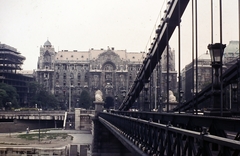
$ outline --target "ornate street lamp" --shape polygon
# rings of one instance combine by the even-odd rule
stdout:
[[[179,96],[180,94],[179,101],[179,105],[183,104],[182,103],[182,101],[184,92],[181,88],[180,92]],[[179,110],[179,115],[180,113],[180,108]]]
[[[149,81],[148,80],[144,82],[145,98],[144,103],[144,111],[150,111],[149,105],[148,94],[148,83]]]
[[[182,102],[183,94],[184,94],[183,90],[180,90],[180,98],[179,102],[181,103]]]
[[[238,82],[237,81],[233,81],[231,84],[232,91],[232,95],[233,99],[232,97],[232,102],[235,102],[233,103],[237,102],[237,94],[238,86]],[[234,109],[235,109],[235,108],[234,107]]]
[[[235,80],[233,82],[232,80],[231,86],[232,96],[230,97],[231,99],[231,101],[230,106],[231,104],[231,110],[234,112],[239,111],[238,106],[238,82],[239,81]]]
[[[122,90],[122,94],[123,98],[124,99],[126,95],[126,90]]]
[[[224,50],[224,49],[226,46],[225,44],[217,43],[213,44],[209,44],[208,47],[208,48],[210,52],[211,60],[211,65],[214,69],[215,70],[214,73],[214,83],[213,87],[215,90],[219,90],[220,88],[219,69],[221,66],[222,68],[222,58]]]
[[[119,96],[115,95],[115,101],[114,110],[115,110],[117,106],[118,97]]]
[[[212,90],[212,100],[211,105],[206,114],[209,115],[220,115],[220,110],[221,112],[222,115],[221,102],[221,90],[220,79],[221,75],[219,73],[219,68],[223,67],[222,66],[222,58],[224,50],[224,49],[226,46],[225,44],[217,43],[213,44],[209,44],[208,47],[210,53],[211,59],[211,65],[214,70]]]
[[[35,106],[38,110],[38,118],[39,122],[38,125],[39,123],[38,128],[39,128],[38,133],[38,140],[40,144],[40,126],[41,128],[40,123],[40,110],[41,112],[40,106],[38,109],[37,104],[35,104]]]
[[[159,101],[158,112],[162,112],[162,107],[163,109],[162,102],[162,96],[160,94],[159,99]]]

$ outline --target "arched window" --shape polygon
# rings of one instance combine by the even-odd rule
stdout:
[[[113,66],[111,64],[107,64],[104,66],[104,70],[107,71],[113,71]]]

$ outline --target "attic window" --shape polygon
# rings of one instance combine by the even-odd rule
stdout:
[[[73,55],[70,56],[73,57]]]
[[[135,59],[134,55],[132,58]]]
[[[81,57],[82,58],[84,58],[83,54]]]
[[[64,57],[62,55],[59,57]]]

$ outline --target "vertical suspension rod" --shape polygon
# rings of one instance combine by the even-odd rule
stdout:
[[[194,87],[195,89],[194,84],[194,0],[192,0],[192,94],[191,92],[193,98],[194,96],[193,97],[194,94]],[[194,106],[194,102],[193,100],[192,108],[193,110],[192,111],[194,112],[194,108],[193,104]]]
[[[181,85],[181,29],[180,22],[181,24],[180,13],[180,4],[181,0],[179,0],[178,7],[178,64],[179,78],[178,76],[179,80],[178,85],[178,90],[179,104],[181,104],[181,98],[183,97],[179,97],[182,95],[180,95]],[[180,108],[179,110],[179,115],[180,113]]]
[[[196,57],[195,55],[196,59],[195,58],[196,62],[196,75],[195,73],[196,77],[196,94],[195,92],[196,102],[195,100],[196,104],[195,106],[196,112],[197,115],[198,113],[197,111],[198,107],[197,109],[198,105],[197,107],[198,99],[198,26],[197,28],[198,24],[198,18],[197,18],[198,16],[197,11],[198,13],[197,6],[198,8],[197,4],[197,0],[195,0],[195,51],[196,49],[195,53]]]
[[[223,71],[222,66],[221,64],[220,73],[220,83],[221,87],[220,85],[221,89],[221,116],[223,116],[223,84],[222,75]],[[219,0],[219,8],[220,22],[220,42],[222,46],[222,0]],[[221,60],[222,63],[222,57],[220,58]],[[222,50],[222,47],[221,48]]]

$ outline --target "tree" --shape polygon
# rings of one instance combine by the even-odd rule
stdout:
[[[59,108],[62,110],[67,110],[66,99],[66,98],[61,92],[59,95],[58,93],[57,100],[58,98]]]
[[[39,90],[43,90],[43,88],[39,83],[32,81],[33,82],[28,82],[27,85],[29,92],[31,95],[35,95],[41,91]]]
[[[33,100],[34,102],[34,104],[38,104],[38,106],[44,109],[58,109],[59,102],[58,101],[55,96],[51,94],[44,90],[41,90],[40,92],[36,94]]]
[[[3,99],[7,98],[7,94],[5,90],[1,89],[0,90],[0,107],[3,107]]]
[[[27,85],[29,93],[29,97],[31,97],[29,100],[29,105],[27,106],[31,107],[35,107],[35,104],[38,104],[38,108],[41,104],[41,102],[37,99],[39,99],[38,97],[40,90],[43,90],[42,86],[36,82],[29,82]]]
[[[39,84],[35,82],[30,82],[29,84],[28,82],[29,93],[31,96],[32,97],[30,101],[30,107],[35,107],[35,104],[37,104],[39,108],[48,109],[59,109],[59,102],[54,95],[48,92]]]
[[[86,90],[83,90],[80,95],[79,103],[79,107],[82,108],[88,109],[92,106],[92,102],[91,98],[89,94]]]
[[[15,87],[12,86],[4,83],[0,83],[1,95],[0,94],[1,100],[1,104],[2,104],[1,106],[6,108],[9,109],[11,108],[9,107],[13,107],[15,108],[19,107],[18,102],[19,95],[18,94]]]

